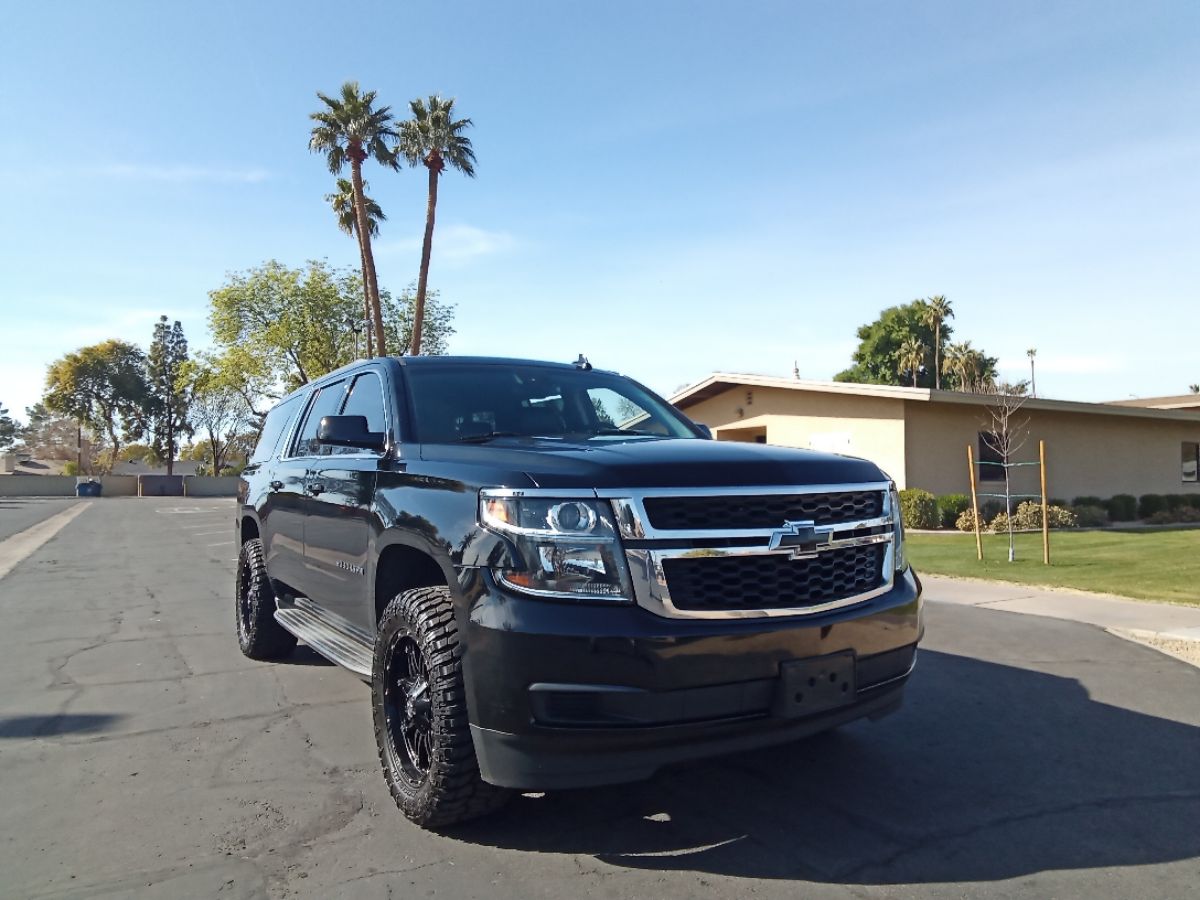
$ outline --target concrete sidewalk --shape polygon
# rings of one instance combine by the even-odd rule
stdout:
[[[1068,620],[1098,626],[1117,636],[1143,643],[1200,666],[1200,607],[1126,599],[1119,597],[1060,589],[1034,587],[1020,584],[929,575],[921,575],[926,600]]]

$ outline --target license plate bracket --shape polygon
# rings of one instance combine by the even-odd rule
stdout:
[[[847,705],[854,701],[856,688],[855,655],[853,651],[844,651],[834,654],[782,663],[772,711],[776,717],[795,718],[813,715]]]

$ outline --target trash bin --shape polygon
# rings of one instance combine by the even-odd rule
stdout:
[[[78,482],[76,488],[76,493],[77,497],[101,497],[102,486],[100,482],[92,480]]]

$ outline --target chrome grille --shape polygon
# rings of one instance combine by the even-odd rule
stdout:
[[[802,610],[870,592],[884,584],[885,546],[877,545],[849,547],[828,551],[811,560],[794,560],[787,555],[775,554],[711,557],[705,556],[682,556],[663,560],[662,565],[672,604],[680,611],[724,611],[790,609]]]
[[[806,494],[697,496],[662,496],[645,498],[644,507],[651,527],[661,531],[779,528],[785,521],[807,520],[819,525],[831,524],[878,517],[882,514],[883,492],[863,491]]]

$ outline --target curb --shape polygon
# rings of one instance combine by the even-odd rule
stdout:
[[[1137,643],[1200,669],[1200,628],[1189,628],[1163,632],[1140,629],[1129,629],[1109,627],[1104,629],[1108,633],[1118,638]]]

